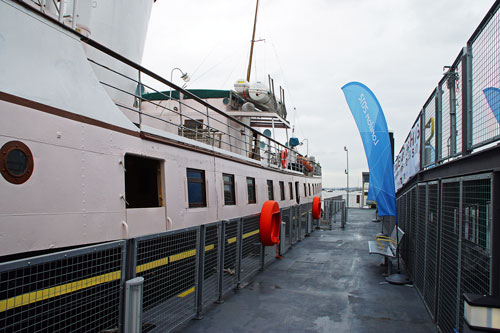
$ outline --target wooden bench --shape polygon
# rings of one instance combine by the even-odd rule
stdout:
[[[377,236],[375,241],[368,241],[369,250],[369,254],[376,254],[384,256],[385,264],[387,264],[387,274],[390,275],[392,274],[392,261],[389,259],[395,258],[397,254],[397,249],[404,235],[404,231],[397,226],[395,226],[390,236]],[[398,230],[398,234],[396,237],[396,230]]]

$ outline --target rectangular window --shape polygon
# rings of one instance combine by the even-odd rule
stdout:
[[[309,196],[311,196],[311,184],[308,184]]]
[[[274,200],[274,194],[273,185],[273,181],[271,180],[267,180],[268,192],[268,200]]]
[[[284,183],[283,181],[279,181],[279,185],[280,189],[281,200],[285,200],[285,192]]]
[[[235,199],[235,190],[234,179],[234,175],[227,174],[223,174],[224,192],[224,201],[225,205],[234,205],[236,204]]]
[[[297,204],[301,203],[300,202],[299,184],[299,183],[297,180],[295,183],[296,200]]]
[[[164,204],[162,202],[161,179],[161,161],[155,159],[132,155],[126,154],[125,157],[125,188],[126,208],[143,208],[160,207]]]
[[[246,178],[247,182],[248,199],[248,203],[251,204],[255,204],[256,202],[256,195],[255,182],[255,178],[248,177]]]
[[[293,186],[292,182],[289,182],[290,199],[291,200],[293,200],[294,196],[293,198]]]
[[[189,208],[196,207],[206,207],[205,179],[205,175],[203,170],[191,169],[187,168],[188,197]]]
[[[307,187],[305,183],[304,184],[304,197],[308,196],[307,195]]]

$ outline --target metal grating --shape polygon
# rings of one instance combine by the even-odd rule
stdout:
[[[438,252],[438,210],[439,188],[437,182],[428,183],[427,194],[426,245],[425,269],[424,300],[433,319],[435,317],[436,285]]]
[[[458,73],[458,77],[455,83],[456,83],[455,87],[456,93],[456,127],[457,131],[456,142],[456,147],[457,155],[460,155],[462,152],[462,143],[463,139],[462,122],[462,116],[463,112],[462,107],[463,103],[462,94],[463,79],[462,72],[462,64],[460,61],[457,66],[456,71]]]
[[[500,114],[498,114],[500,107],[500,92],[499,88],[500,66],[500,39],[499,35],[500,25],[500,12],[497,11],[491,18],[489,22],[483,27],[482,31],[477,37],[472,44],[472,80],[473,84],[472,91],[473,99],[472,142],[473,146],[478,146],[484,143],[500,137]],[[489,102],[486,98],[486,92],[483,91],[491,87],[490,98]],[[497,113],[496,117],[494,112]]]
[[[486,294],[490,294],[491,252],[491,245],[490,241],[491,237],[491,181],[489,177],[485,178],[479,177],[476,179],[464,180],[462,184],[462,208],[461,267],[461,280],[459,322],[460,332],[463,328],[463,293]]]
[[[284,252],[285,252],[290,248],[291,244],[291,218],[290,220],[291,214],[291,208],[287,208],[285,209],[281,209],[281,218],[283,223],[282,223],[281,227],[286,229],[285,230],[285,239],[281,241],[283,241],[285,245],[284,248]]]
[[[292,244],[295,244],[298,240],[299,234],[298,236],[298,232],[299,218],[298,220],[299,207],[297,206],[293,206],[291,210],[291,216],[292,220],[291,227],[292,225],[291,234],[291,238]]]
[[[438,311],[437,322],[442,332],[453,332],[456,327],[457,321],[456,322],[459,298],[457,296],[458,292],[459,270],[459,245],[460,219],[459,215],[460,203],[460,183],[457,181],[442,182],[441,224],[440,243],[439,287],[438,288]]]
[[[5,332],[68,332],[72,331],[85,332],[103,331],[109,329],[119,329],[121,295],[121,287],[123,283],[124,251],[125,241],[120,241],[98,246],[94,246],[0,264],[0,329]]]
[[[415,279],[415,257],[416,259],[415,252],[416,242],[417,208],[417,187],[415,186],[411,189],[410,204],[410,225],[408,238],[409,240],[409,246],[410,252],[409,257],[409,261],[406,266],[409,267],[411,279],[414,281]]]
[[[237,284],[237,270],[239,254],[238,253],[238,237],[239,219],[236,219],[225,222],[224,249],[224,257],[223,259],[224,265],[222,283],[223,290],[223,294],[233,289]]]
[[[425,265],[426,221],[426,185],[419,184],[417,193],[418,197],[417,202],[417,217],[416,234],[417,238],[415,255],[416,257],[415,270],[415,285],[420,293],[424,296],[425,272]]]
[[[260,214],[252,216],[246,217],[242,219],[242,253],[240,271],[241,269],[240,277],[240,281],[244,281],[246,282],[257,273],[261,266],[260,260],[261,246],[259,230],[260,220]]]
[[[137,254],[137,265],[136,269],[137,275],[144,277],[143,304],[143,327],[148,331],[170,331],[196,315],[196,295],[195,291],[197,268],[197,248],[199,232],[198,227],[137,238],[136,248]]]
[[[272,246],[268,246],[264,247],[264,255],[265,253],[264,260],[264,265],[266,266],[272,263],[273,263],[276,258],[276,247]]]
[[[205,248],[203,268],[204,268],[203,275],[203,282],[202,297],[203,305],[206,305],[217,300],[218,296],[218,265],[221,223],[205,225]]]

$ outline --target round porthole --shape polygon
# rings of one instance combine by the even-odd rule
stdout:
[[[27,181],[32,175],[34,165],[32,153],[28,147],[23,143],[19,141],[10,141],[2,146],[0,153],[0,172],[6,180],[14,184],[21,184]]]

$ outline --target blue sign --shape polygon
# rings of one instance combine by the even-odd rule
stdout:
[[[500,124],[500,89],[494,87],[491,87],[484,89],[483,92],[492,111],[498,123]]]
[[[396,205],[394,175],[391,146],[389,137],[387,124],[381,107],[377,99],[371,90],[360,82],[350,82],[342,87],[346,99],[356,123],[362,139],[369,167],[370,175],[370,186],[369,190],[373,190],[376,199],[379,216],[396,216]]]

